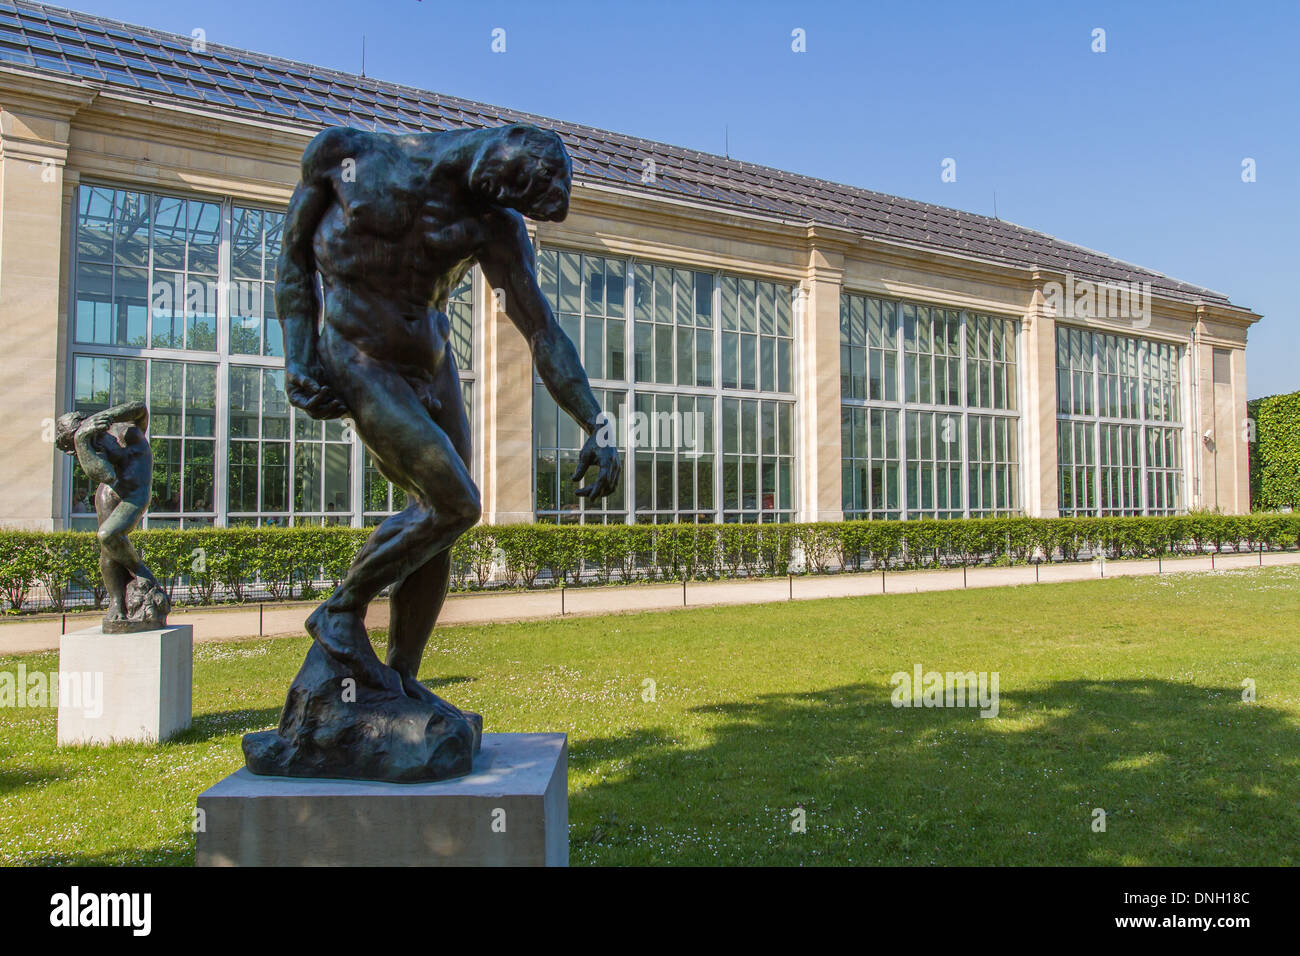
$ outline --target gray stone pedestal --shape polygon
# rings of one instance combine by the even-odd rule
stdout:
[[[198,796],[196,866],[568,866],[567,737],[561,733],[485,733],[470,775],[434,783],[398,783],[254,775],[244,767]]]
[[[123,634],[104,634],[99,626],[62,635],[60,643],[59,670],[62,681],[57,720],[57,745],[163,741],[192,725],[193,634],[191,625],[176,625],[154,630]]]

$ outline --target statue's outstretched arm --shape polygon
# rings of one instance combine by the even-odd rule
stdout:
[[[599,468],[599,474],[593,483],[579,490],[577,494],[594,498],[607,496],[617,488],[621,467],[616,446],[607,440],[600,408],[593,395],[576,347],[557,322],[537,283],[534,251],[521,216],[509,210],[500,210],[500,228],[494,229],[492,238],[479,256],[479,263],[491,286],[504,291],[506,313],[527,339],[539,376],[558,405],[575,420],[588,436],[572,480],[578,481],[591,465]]]

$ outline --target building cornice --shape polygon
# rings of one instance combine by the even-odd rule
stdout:
[[[1152,300],[1156,302],[1160,314],[1187,322],[1194,322],[1202,314],[1212,316],[1216,319],[1240,327],[1243,331],[1262,319],[1262,315],[1246,308],[1228,304],[1212,303],[1199,299],[1188,299],[1170,296],[1152,288],[1149,294]],[[1069,277],[1067,273],[1034,266],[1031,276],[1034,287],[1041,291],[1050,282],[1065,283]],[[1087,279],[1099,286],[1116,286],[1127,284]],[[1076,281],[1085,277],[1075,276]]]
[[[0,152],[5,158],[34,163],[51,163],[62,166],[66,159],[72,119],[96,99],[96,92],[75,81],[53,80],[44,76],[0,66]]]
[[[99,91],[84,81],[21,69],[8,64],[0,64],[0,109],[17,112],[28,111],[53,118],[68,120],[96,99]]]

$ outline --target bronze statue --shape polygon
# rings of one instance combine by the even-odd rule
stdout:
[[[157,629],[165,626],[170,604],[166,593],[130,542],[129,533],[139,525],[151,499],[152,453],[146,434],[149,416],[144,402],[127,402],[87,416],[75,411],[62,416],[56,421],[55,444],[61,450],[76,457],[83,470],[97,485],[94,500],[98,522],[99,562],[108,604],[102,623],[103,633],[127,633]]]
[[[286,389],[290,402],[316,419],[348,417],[384,477],[408,492],[408,505],[372,532],[336,591],[310,615],[306,628],[316,640],[290,690],[278,729],[244,738],[247,765],[256,773],[396,780],[434,780],[468,773],[481,736],[481,718],[442,701],[417,680],[418,666],[448,588],[451,545],[480,518],[480,498],[469,471],[470,436],[449,336],[448,295],[475,262],[504,301],[504,309],[527,339],[540,376],[557,402],[587,432],[574,482],[595,465],[599,475],[577,494],[604,497],[617,487],[621,465],[615,446],[598,438],[602,419],[575,347],[558,325],[536,282],[534,253],[522,217],[561,222],[568,214],[572,164],[558,135],[529,125],[402,135],[333,127],[316,136],[303,154],[301,178],[288,207],[275,302],[286,340]],[[391,586],[388,663],[380,662],[365,631],[364,616],[372,598]]]

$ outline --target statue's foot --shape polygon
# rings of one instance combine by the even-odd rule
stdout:
[[[382,663],[374,652],[361,617],[356,612],[335,610],[323,603],[314,610],[305,623],[306,629],[328,655],[349,669],[358,680],[370,687],[396,695],[404,695],[404,689],[400,675],[393,669]]]
[[[416,678],[411,676],[401,675],[401,680],[404,691],[408,696],[450,717],[460,715],[459,710],[435,694],[425,685]]]
[[[358,683],[351,688],[352,669],[336,660],[319,644],[313,644],[289,691],[277,730],[247,734],[242,741],[248,769],[259,774],[414,782],[446,779],[470,773],[481,742],[481,720],[477,715],[460,712],[425,689],[417,698],[406,693],[390,694]]]
[[[128,620],[139,630],[150,630],[164,627],[172,606],[165,590],[151,575],[147,578],[137,576],[129,581],[126,588],[126,611]]]
[[[479,714],[459,709],[436,695],[426,686],[416,678],[402,675],[402,684],[408,696],[432,709],[436,713],[442,715],[449,720],[459,721],[463,720],[468,722],[474,733],[473,753],[477,753],[480,749],[482,732],[482,719]]]

